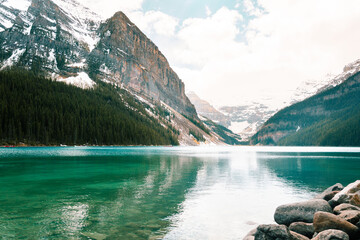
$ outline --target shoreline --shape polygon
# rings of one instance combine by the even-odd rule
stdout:
[[[360,179],[344,187],[342,184],[338,183],[328,188],[323,192],[312,199],[307,201],[287,204],[279,206],[275,211],[274,216],[275,224],[262,224],[248,233],[242,240],[323,240],[360,240]]]

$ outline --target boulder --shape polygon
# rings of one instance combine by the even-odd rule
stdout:
[[[341,204],[335,207],[333,210],[335,214],[339,214],[343,211],[351,210],[355,210],[360,211],[360,207],[355,206],[351,204],[344,203],[342,204]]]
[[[355,225],[356,224],[359,222],[360,218],[360,211],[354,210],[345,210],[347,211],[342,211],[338,216]]]
[[[311,240],[349,240],[349,235],[344,232],[339,230],[329,229],[331,230],[326,230],[322,232],[321,232],[315,237]]]
[[[360,194],[354,194],[351,198],[349,202],[349,203],[358,207],[360,207]]]
[[[354,225],[350,223],[342,218],[331,213],[325,212],[323,212],[319,211],[321,212],[316,212],[314,216],[314,228],[315,232],[319,232],[319,233],[325,230],[331,229],[335,229],[340,230],[345,232],[351,237],[352,237],[356,236],[358,232],[358,228]]]
[[[290,239],[295,240],[309,240],[309,238],[298,233],[291,231],[290,230],[290,234],[292,238]]]
[[[315,199],[309,201],[290,204],[282,205],[277,208],[275,212],[274,217],[275,221],[279,224],[283,224],[288,226],[294,222],[303,222],[312,223],[315,212],[319,211],[328,212],[332,212],[332,208],[330,206],[327,201],[320,199]]]
[[[290,223],[289,230],[300,234],[310,238],[314,235],[314,228],[312,223],[296,222],[295,222],[291,224]]]
[[[341,183],[336,183],[336,184],[328,188],[320,194],[315,197],[315,199],[323,199],[327,201],[333,198],[339,191],[343,190],[344,187],[343,186]]]
[[[350,201],[351,196],[355,194],[356,192],[360,190],[360,180],[358,180],[353,183],[352,183],[347,186],[333,197],[329,202],[332,207],[336,206],[342,203],[349,203]]]
[[[290,232],[286,226],[284,225],[268,224],[270,225],[259,225],[255,234],[255,239],[258,240],[288,240],[292,238],[292,236],[290,233]]]

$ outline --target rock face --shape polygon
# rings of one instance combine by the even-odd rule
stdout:
[[[340,230],[347,233],[350,236],[356,236],[358,232],[358,228],[354,225],[343,219],[331,213],[318,211],[320,212],[315,213],[314,218],[314,226],[315,232],[321,232],[325,230],[331,229],[335,229]]]
[[[311,223],[313,220],[315,212],[321,211],[328,212],[332,212],[331,208],[327,201],[319,199],[314,200],[284,205],[278,207],[275,212],[274,217],[275,221],[279,224],[283,224],[288,226],[294,222],[302,222]]]
[[[103,23],[100,17],[74,0],[23,0],[30,5],[25,9],[16,9],[17,5],[11,6],[5,1],[0,1],[0,62],[0,69],[15,66],[33,70],[66,82],[77,82],[65,80],[70,78],[85,79],[102,81],[122,87],[146,98],[164,102],[180,113],[197,120],[196,110],[185,95],[185,88],[183,83],[172,69],[164,56],[155,44],[142,33],[122,12],[119,12]]]
[[[231,125],[231,122],[229,117],[220,112],[208,102],[202,99],[193,92],[190,92],[186,94],[190,100],[194,105],[198,113],[199,114],[217,123],[218,123],[227,128]]]
[[[331,229],[332,230],[326,230],[318,234],[313,240],[349,240],[349,236],[344,232],[339,230],[335,230]]]
[[[101,79],[123,85],[139,94],[144,95],[156,100],[162,101],[181,113],[193,117],[197,117],[195,109],[185,94],[185,86],[174,71],[170,67],[168,62],[155,44],[149,39],[129,20],[125,14],[121,12],[117,12],[114,16],[101,25],[97,32],[100,38],[100,40],[95,48],[88,57],[89,69],[94,75]]]

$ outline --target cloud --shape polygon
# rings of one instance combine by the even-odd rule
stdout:
[[[203,98],[216,105],[238,105],[245,101],[268,99],[279,102],[286,100],[294,89],[303,81],[310,80],[320,80],[328,73],[332,74],[341,72],[343,66],[348,63],[360,58],[360,33],[357,29],[360,21],[360,10],[357,0],[340,1],[336,0],[256,0],[237,1],[235,8],[224,7],[212,12],[204,6],[207,14],[205,18],[190,18],[182,20],[159,11],[143,11],[142,6],[143,0],[98,1],[92,0],[80,0],[88,3],[89,7],[97,12],[101,11],[104,16],[113,14],[115,9],[124,11],[137,26],[151,39],[157,44],[175,70],[185,83],[186,89],[195,91]],[[108,10],[103,6],[112,6]]]
[[[172,50],[167,50],[167,56],[179,75],[184,81],[188,90],[194,90],[202,97],[216,105],[238,105],[245,101],[256,100],[262,101],[262,98],[272,99],[278,103],[288,99],[291,93],[302,81],[311,80],[321,80],[328,73],[340,73],[344,65],[360,57],[360,32],[356,30],[360,19],[360,10],[357,0],[349,0],[345,2],[333,0],[275,0],[259,0],[257,5],[263,13],[255,16],[243,30],[240,25],[241,15],[236,11],[224,8],[205,18],[197,18],[185,20],[176,34],[178,42],[172,46]],[[258,11],[254,5],[249,6],[248,10]],[[245,41],[239,41],[240,34],[244,34]]]
[[[105,19],[111,17],[114,13],[118,11],[122,11],[126,13],[127,14],[133,11],[141,9],[142,3],[143,5],[143,0],[115,0],[117,1],[111,0],[104,0],[100,1],[96,0],[77,0],[82,4],[100,15]]]
[[[170,37],[174,35],[176,28],[180,21],[176,18],[159,11],[149,11],[144,13],[141,11],[134,11],[129,13],[129,16],[134,23],[143,31],[152,35],[160,35],[163,37]]]

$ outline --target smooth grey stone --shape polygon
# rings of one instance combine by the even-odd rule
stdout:
[[[332,212],[332,208],[330,206],[327,201],[320,199],[315,199],[309,201],[283,205],[279,206],[276,210],[274,216],[275,221],[279,224],[283,224],[288,226],[294,222],[305,222],[309,223],[313,222],[313,218],[315,213],[319,211],[328,212]]]

